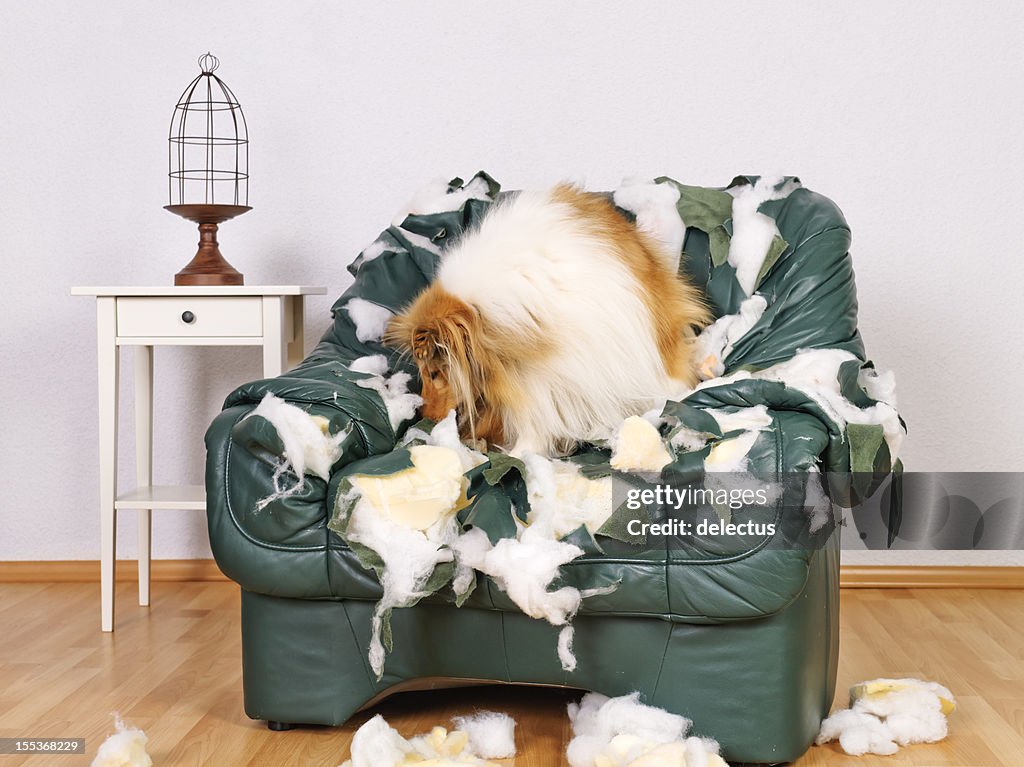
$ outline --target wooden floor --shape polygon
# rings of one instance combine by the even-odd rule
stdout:
[[[370,714],[380,712],[406,736],[422,732],[456,714],[486,708],[507,711],[517,719],[520,755],[511,763],[518,767],[557,767],[570,733],[563,706],[574,694],[553,689],[494,687],[399,695],[354,718],[347,726],[274,733],[243,715],[241,697],[238,592],[232,584],[220,583],[156,583],[152,608],[134,607],[132,585],[120,584],[116,633],[103,635],[98,628],[98,586],[83,584],[0,584],[0,736],[86,737],[88,756],[0,756],[0,767],[86,765],[112,726],[109,712],[116,711],[149,734],[149,749],[156,767],[204,765],[239,767],[246,765],[334,767],[347,757],[351,734]],[[856,681],[882,676],[914,676],[942,681],[958,695],[959,709],[951,718],[951,736],[941,744],[908,747],[893,757],[847,757],[833,747],[814,748],[796,764],[801,766],[834,765],[1017,767],[1024,765],[1024,591],[948,590],[843,590],[840,691]]]

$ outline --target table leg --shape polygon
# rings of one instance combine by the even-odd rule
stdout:
[[[263,296],[263,371],[265,379],[279,376],[284,372],[287,356],[287,352],[284,334],[284,296]]]
[[[101,582],[101,629],[107,632],[113,631],[115,570],[116,558],[116,510],[114,504],[117,492],[118,394],[119,366],[119,349],[116,343],[116,299],[112,297],[97,297],[99,450],[100,466]]]
[[[304,296],[296,295],[289,298],[292,323],[293,335],[287,349],[287,365],[289,369],[298,366],[304,358]]]
[[[135,415],[136,437],[136,471],[138,488],[149,487],[152,483],[153,376],[153,347],[148,345],[135,346]],[[138,545],[138,596],[140,605],[147,606],[150,602],[151,553],[151,535],[152,509],[137,509]]]

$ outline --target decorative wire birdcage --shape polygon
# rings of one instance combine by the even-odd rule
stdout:
[[[244,277],[226,262],[220,253],[216,237],[218,224],[248,211],[248,138],[246,121],[239,102],[231,90],[214,72],[219,67],[219,59],[208,53],[197,59],[201,72],[184,90],[173,111],[168,140],[168,183],[169,203],[164,209],[198,224],[200,233],[199,249],[190,263],[175,276],[175,285],[242,285]]]

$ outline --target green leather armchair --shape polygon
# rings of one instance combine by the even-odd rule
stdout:
[[[394,649],[378,682],[367,664],[371,614],[381,591],[377,579],[328,526],[340,483],[367,463],[393,450],[405,424],[393,431],[379,394],[358,384],[347,364],[359,356],[384,353],[395,366],[404,362],[376,341],[360,341],[344,304],[356,296],[396,312],[430,281],[441,248],[485,213],[489,200],[470,199],[454,211],[410,217],[385,231],[376,245],[349,266],[355,280],[333,306],[333,324],[303,364],[277,378],[245,384],[232,393],[206,435],[209,536],[218,566],[241,586],[245,711],[250,717],[274,723],[341,724],[367,703],[411,683],[454,679],[568,686],[619,696],[639,689],[645,701],[692,718],[693,732],[718,739],[729,761],[782,762],[797,758],[809,746],[833,700],[838,648],[838,536],[830,525],[811,545],[773,546],[762,540],[729,552],[701,546],[645,548],[610,545],[562,567],[565,582],[581,588],[619,582],[616,592],[586,600],[575,621],[576,671],[564,672],[554,651],[558,628],[522,615],[502,592],[482,576],[470,600],[458,609],[444,592],[393,614]],[[775,220],[785,247],[756,287],[769,303],[765,314],[725,360],[726,370],[761,368],[787,359],[802,348],[839,348],[866,362],[856,323],[857,307],[846,222],[835,204],[802,187],[785,198],[760,207]],[[685,401],[696,408],[765,404],[774,419],[749,456],[759,472],[849,471],[850,453],[843,431],[809,399],[776,383],[746,379],[698,391]],[[257,501],[273,493],[272,474],[282,448],[278,439],[242,420],[268,392],[330,420],[332,433],[352,424],[330,482],[308,476],[300,491],[257,512]],[[714,236],[693,225],[686,231],[683,266],[704,287],[718,314],[734,313],[744,297],[731,266],[712,254]]]

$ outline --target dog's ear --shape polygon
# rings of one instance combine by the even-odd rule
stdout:
[[[475,312],[468,306],[460,302],[442,306],[436,300],[425,306],[416,303],[408,310],[392,318],[386,327],[383,340],[385,344],[409,352],[418,365],[445,366],[453,365],[468,367],[472,364],[473,326],[476,320]]]

